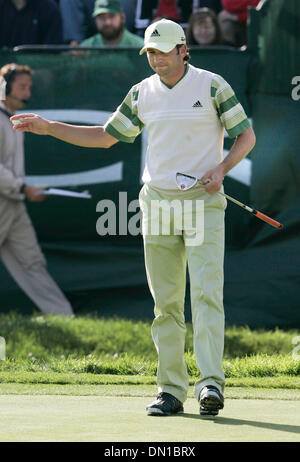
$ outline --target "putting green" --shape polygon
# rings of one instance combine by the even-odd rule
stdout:
[[[1,416],[0,441],[13,442],[63,441],[94,442],[98,441],[113,442],[169,442],[232,441],[271,442],[300,441],[300,400],[262,399],[226,399],[226,405],[217,418],[210,420],[202,419],[198,413],[198,406],[195,399],[189,397],[185,404],[185,413],[179,416],[163,417],[151,417],[146,415],[145,408],[153,399],[146,396],[81,396],[44,395],[0,395]]]

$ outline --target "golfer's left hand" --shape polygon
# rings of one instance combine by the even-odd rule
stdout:
[[[212,195],[219,191],[223,183],[224,175],[223,171],[219,166],[213,169],[212,169],[205,173],[201,179],[202,185],[200,184],[206,191],[208,193]]]

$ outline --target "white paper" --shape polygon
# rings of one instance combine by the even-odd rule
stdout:
[[[67,190],[60,189],[54,188],[50,188],[41,192],[41,194],[48,195],[55,195],[62,196],[73,197],[89,199],[92,197],[90,193],[87,191],[80,192],[75,192]]]

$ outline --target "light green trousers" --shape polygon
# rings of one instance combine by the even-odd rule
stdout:
[[[35,231],[23,202],[11,201],[6,203],[2,200],[2,215],[0,215],[0,258],[7,269],[16,282],[20,287],[44,314],[59,314],[69,316],[73,316],[73,311],[69,302],[49,273],[47,267],[45,258],[38,243]]]
[[[210,195],[201,188],[194,188],[188,191],[163,191],[144,185],[139,196],[143,219],[143,233],[145,262],[148,284],[155,303],[154,311],[155,317],[152,326],[152,336],[158,355],[157,383],[159,392],[169,392],[182,402],[186,401],[189,382],[187,369],[184,357],[186,329],[184,311],[187,265],[189,270],[194,349],[196,361],[199,370],[199,379],[195,385],[195,396],[197,400],[204,385],[213,385],[223,392],[225,381],[222,365],[224,342],[223,275],[224,247],[224,211],[226,207],[226,199],[218,194]],[[170,226],[167,230],[168,216]]]

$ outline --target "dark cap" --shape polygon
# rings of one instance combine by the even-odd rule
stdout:
[[[95,17],[100,14],[110,13],[113,14],[121,13],[122,9],[120,1],[121,0],[96,0],[94,6],[93,17]]]

